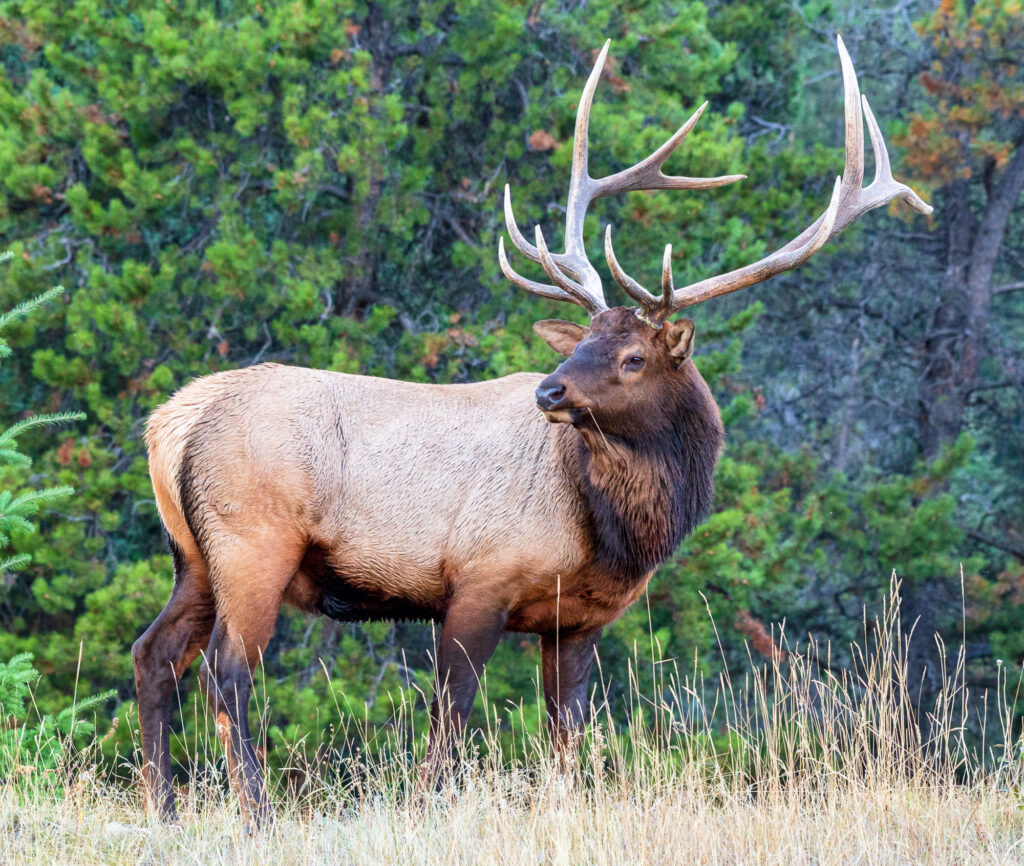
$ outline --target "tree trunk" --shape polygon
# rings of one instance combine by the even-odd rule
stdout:
[[[961,379],[967,392],[975,380],[987,328],[992,296],[992,281],[994,269],[1011,215],[1024,190],[1024,143],[1020,143],[1012,155],[990,197],[973,242],[966,282],[968,310],[965,346]]]
[[[973,217],[970,209],[971,179],[957,179],[943,189],[947,251],[947,267],[930,332],[926,337],[922,354],[919,418],[919,445],[922,456],[932,460],[944,445],[954,441],[961,432],[966,401],[975,383],[979,362],[983,356],[991,304],[993,273],[1013,209],[1024,190],[1024,144],[1015,149],[993,190],[979,219]]]
[[[970,207],[971,179],[954,180],[943,190],[947,267],[928,334],[923,345],[920,385],[919,426],[919,450],[926,459],[934,459],[944,446],[956,440],[963,428],[966,403],[976,380],[979,362],[983,355],[992,297],[993,273],[1011,213],[1024,188],[1024,145],[1017,147],[989,197],[979,220],[972,215]],[[936,602],[925,581],[918,585],[904,582],[900,619],[905,641],[913,630],[906,656],[909,682],[916,691],[912,692],[923,741],[927,743],[931,728],[927,716],[939,688],[938,657],[934,639],[936,627]]]
[[[945,277],[938,292],[929,332],[926,336],[923,348],[919,410],[919,448],[924,457],[934,459],[943,444],[956,438],[961,428],[964,402],[959,386],[959,356],[962,350],[964,323],[964,289],[970,260],[972,221],[969,204],[970,182],[966,179],[960,179],[948,185],[943,192],[947,257]]]

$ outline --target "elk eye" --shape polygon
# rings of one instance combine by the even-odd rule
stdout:
[[[643,367],[645,360],[642,356],[631,356],[625,361],[625,366],[633,370],[638,370]]]

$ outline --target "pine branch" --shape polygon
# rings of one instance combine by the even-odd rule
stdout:
[[[27,468],[31,466],[31,460],[25,455],[13,449],[0,447],[0,465],[5,466],[17,466],[21,468]]]
[[[21,568],[28,564],[31,560],[31,555],[23,553],[8,558],[0,561],[0,572],[12,572]]]
[[[16,530],[26,534],[33,534],[36,530],[35,525],[20,515],[12,513],[4,513],[0,510],[0,519],[5,524],[3,533],[0,537],[0,539],[5,547],[9,542],[8,530]]]
[[[8,506],[8,511],[13,514],[35,514],[42,505],[65,498],[75,492],[71,486],[60,486],[31,492],[22,495],[14,499]]]
[[[12,425],[0,433],[0,446],[12,441],[18,436],[28,430],[43,426],[84,420],[87,416],[81,412],[64,412],[35,415],[30,418],[24,419]]]
[[[83,698],[62,710],[57,716],[53,718],[54,726],[65,735],[72,735],[84,726],[92,727],[91,723],[83,719],[77,718],[78,715],[97,708],[117,695],[117,691],[112,689]]]
[[[58,285],[43,293],[43,294],[19,304],[9,311],[0,315],[0,330],[14,320],[24,316],[38,308],[48,301],[65,291],[63,286]]]

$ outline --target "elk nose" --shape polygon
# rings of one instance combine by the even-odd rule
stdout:
[[[557,382],[553,384],[542,383],[536,390],[536,402],[539,408],[543,410],[552,410],[558,408],[564,403],[566,395],[566,390],[565,385]]]

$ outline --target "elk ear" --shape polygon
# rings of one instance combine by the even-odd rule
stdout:
[[[674,322],[666,323],[663,329],[664,337],[674,364],[679,368],[692,354],[694,343],[694,322],[689,319],[682,319]]]
[[[565,356],[571,356],[578,343],[588,335],[589,330],[580,325],[567,321],[554,319],[556,320],[541,320],[534,323],[533,330],[555,351]]]

